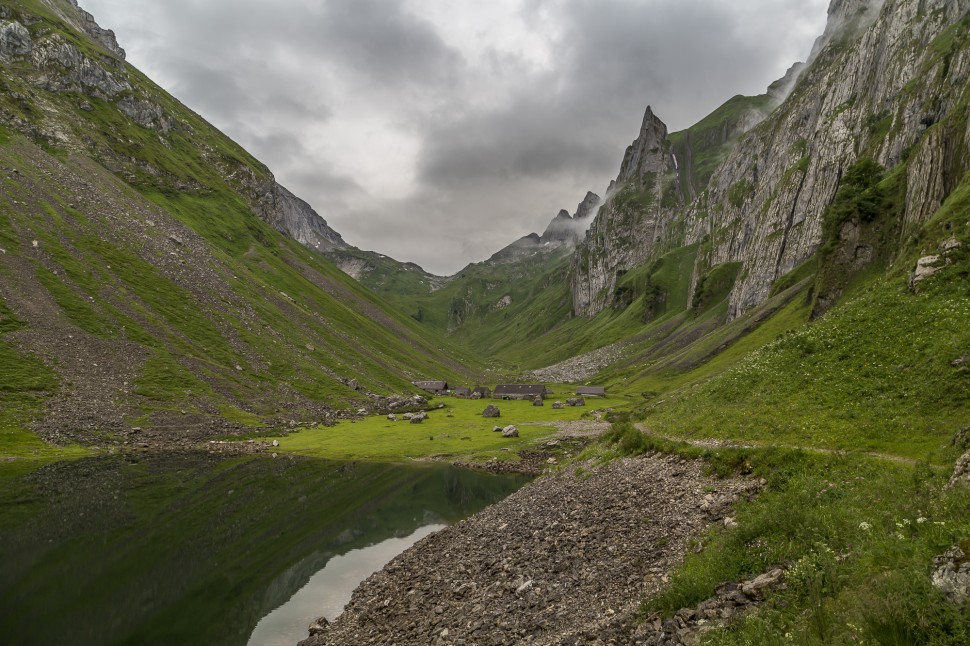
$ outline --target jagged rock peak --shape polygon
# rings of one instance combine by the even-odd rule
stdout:
[[[832,0],[829,6],[827,22],[823,34],[816,39],[808,61],[810,65],[826,46],[835,39],[849,37],[870,26],[877,18],[886,0]]]
[[[43,3],[73,27],[86,34],[110,53],[123,61],[127,55],[119,45],[114,32],[109,29],[103,29],[96,21],[92,15],[79,6],[77,0],[43,0]]]
[[[667,133],[667,126],[653,114],[652,109],[648,104],[646,108],[638,138],[628,147],[616,183],[620,184],[632,178],[639,178],[649,172],[655,173],[664,170],[666,166],[666,162],[664,150]]]
[[[541,242],[545,243],[554,240],[566,240],[578,238],[577,228],[572,216],[567,211],[563,209],[554,217],[545,230],[541,237]]]
[[[597,208],[602,202],[601,197],[591,191],[590,190],[579,204],[573,217],[574,220],[583,220],[589,218],[595,214]]]

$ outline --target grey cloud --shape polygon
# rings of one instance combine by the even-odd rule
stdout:
[[[320,54],[378,83],[390,88],[412,90],[454,83],[462,64],[461,56],[446,45],[431,25],[408,11],[403,3],[393,0],[356,0],[352,2],[332,1],[326,4],[317,24],[308,25],[310,33],[304,27],[304,34],[315,39],[316,47]]]
[[[601,193],[617,171],[624,149],[635,136],[646,103],[674,130],[689,126],[736,93],[760,93],[796,59],[805,57],[820,30],[827,0],[753,0],[741,4],[724,0],[522,0],[521,14],[541,38],[553,38],[551,64],[541,69],[513,53],[493,50],[481,61],[470,61],[448,44],[448,36],[403,0],[330,0],[325,2],[242,0],[90,0],[81,2],[107,27],[116,29],[132,60],[165,81],[175,94],[266,162],[284,185],[312,204],[349,242],[421,264],[438,273],[453,273],[470,259],[482,259],[524,234],[542,230],[560,208],[571,209],[589,189]],[[343,165],[345,151],[327,145],[327,133],[347,133],[338,105],[350,96],[355,106],[375,113],[419,144],[411,195],[390,200]],[[352,131],[370,160],[397,154],[370,143],[367,132]],[[477,2],[455,2],[454,11],[477,11]]]

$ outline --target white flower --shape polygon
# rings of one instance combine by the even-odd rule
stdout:
[[[922,524],[926,522],[927,522],[928,518],[924,517],[921,516],[916,519],[917,524]]]
[[[871,529],[871,525],[867,522],[864,521],[859,524],[860,529],[867,531]]]

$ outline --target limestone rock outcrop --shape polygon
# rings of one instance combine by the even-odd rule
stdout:
[[[862,157],[871,157],[890,170],[905,162],[907,191],[899,235],[907,235],[931,216],[963,176],[970,147],[970,127],[960,108],[970,76],[970,53],[955,40],[940,35],[966,33],[970,0],[832,0],[825,34],[819,38],[806,66],[798,65],[769,89],[767,97],[786,98],[762,121],[755,112],[737,128],[746,129],[697,195],[681,182],[686,161],[671,155],[672,143],[663,124],[648,108],[638,137],[624,156],[616,182],[573,261],[570,277],[574,314],[590,317],[614,303],[617,275],[677,247],[699,245],[689,293],[708,269],[727,263],[740,263],[741,268],[729,298],[728,318],[733,319],[768,299],[774,282],[813,255],[823,241],[823,217],[847,168]]]

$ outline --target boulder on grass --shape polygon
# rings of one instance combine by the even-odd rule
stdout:
[[[563,409],[565,408],[565,404],[561,401],[557,401],[552,404],[552,408],[555,409]]]
[[[570,398],[566,400],[566,404],[573,407],[580,406],[585,406],[585,401],[583,397],[577,397],[575,398]]]
[[[486,418],[496,418],[500,417],[500,411],[498,407],[490,403],[485,409],[482,414]]]
[[[544,401],[542,397],[541,396],[537,396],[533,401],[533,406],[544,406]]]
[[[387,415],[387,419],[390,421],[395,421],[398,419],[397,418],[396,414],[392,413],[391,413]]]
[[[519,432],[517,428],[513,425],[509,425],[502,430],[502,436],[508,438],[515,438],[519,437]]]
[[[499,432],[503,431],[503,427],[499,426],[495,425],[497,426],[493,426],[493,432]]]

